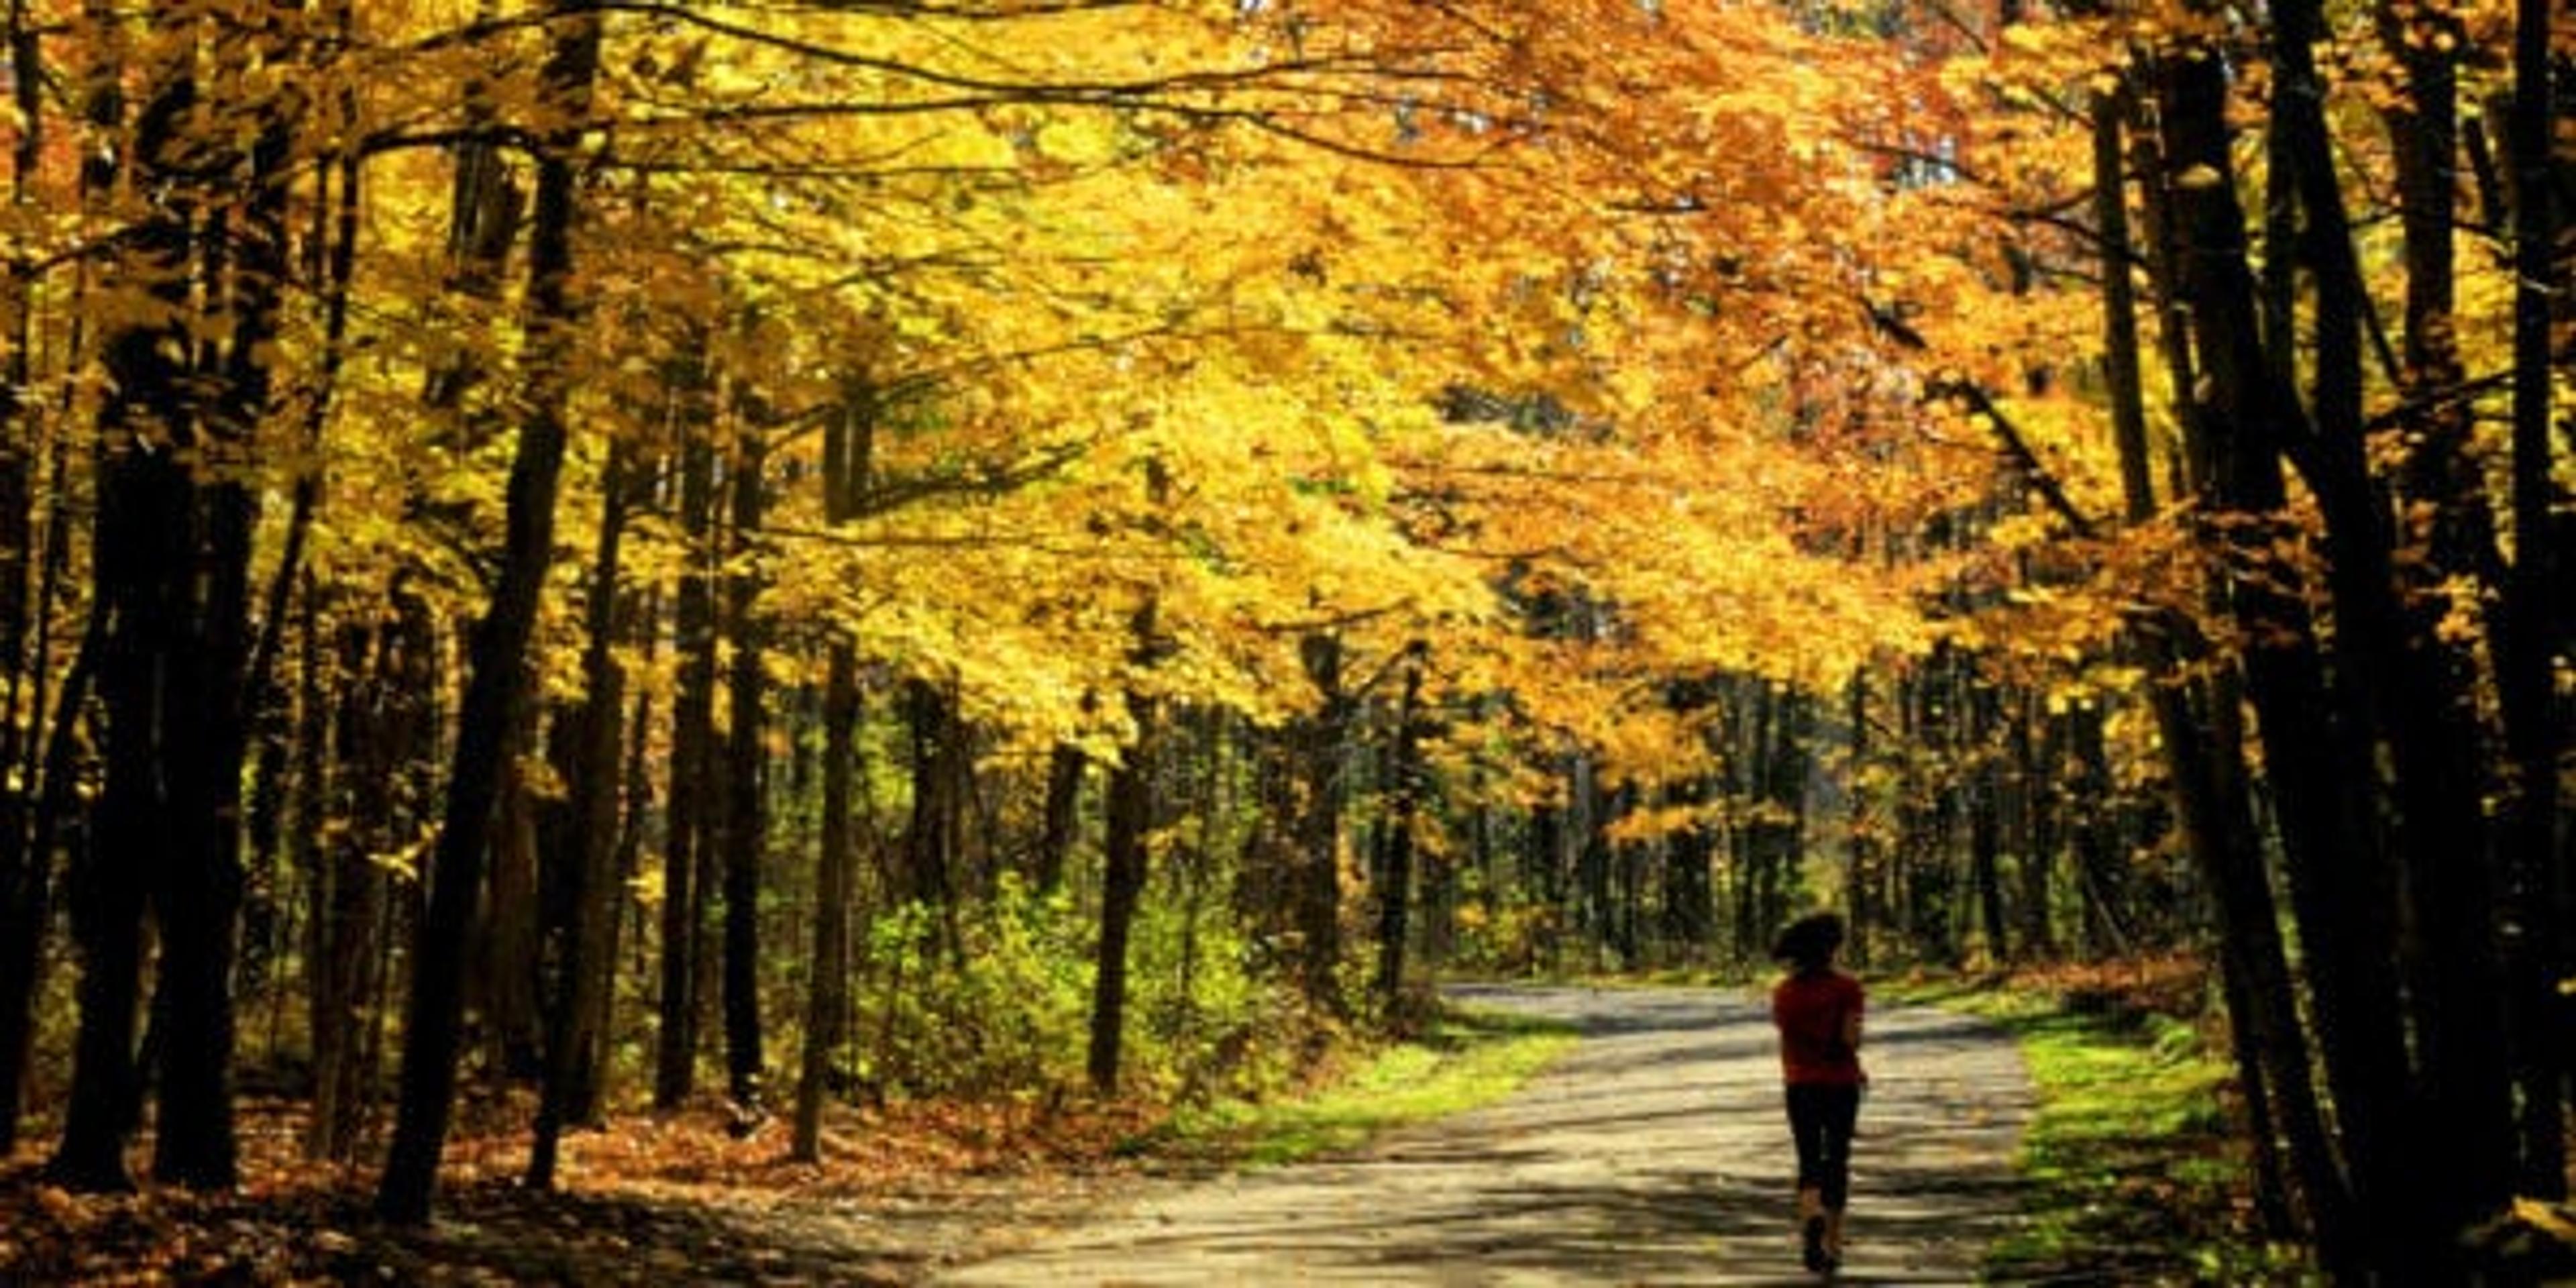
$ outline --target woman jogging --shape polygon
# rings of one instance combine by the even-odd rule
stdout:
[[[1816,913],[1790,924],[1776,939],[1772,955],[1792,968],[1774,990],[1771,1008],[1780,1039],[1788,1114],[1796,1147],[1799,1225],[1806,1268],[1823,1274],[1839,1264],[1849,1179],[1849,1150],[1866,1076],[1858,1059],[1865,994],[1858,980],[1834,968],[1835,956],[1844,938],[1844,922],[1833,913]]]

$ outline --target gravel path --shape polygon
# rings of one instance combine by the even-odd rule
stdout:
[[[1493,1284],[1746,1284],[1803,1282],[1791,1230],[1791,1164],[1772,1033],[1759,998],[1741,992],[1475,986],[1454,991],[1467,1004],[1562,1018],[1584,1035],[1572,1052],[1509,1099],[1481,1110],[1390,1135],[1347,1157],[1149,1189],[1126,1210],[1052,1228],[1033,1222],[1021,1251],[952,1270],[935,1282],[965,1285],[1370,1283]],[[2031,1103],[2026,1074],[2008,1037],[1970,1019],[1923,1009],[1889,1008],[1872,1013],[1865,1053],[1875,1087],[1863,1109],[1845,1266],[1838,1283],[1973,1283],[1983,1248],[2013,1221],[2017,1191],[2011,1162]]]

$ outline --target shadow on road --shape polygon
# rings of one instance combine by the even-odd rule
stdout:
[[[1791,1222],[1792,1177],[1774,1042],[1764,1008],[1739,991],[1495,987],[1454,989],[1457,1002],[1564,1022],[1584,1037],[1572,1053],[1509,1100],[1437,1124],[1394,1134],[1348,1157],[1173,1189],[1147,1198],[1129,1215],[1042,1235],[1025,1254],[963,1269],[954,1282],[989,1284],[1186,1284],[1255,1282],[1741,1284],[1815,1282],[1797,1269]],[[2028,1106],[2027,1081],[2009,1039],[1970,1020],[1898,1008],[1872,1021],[1875,1088],[1864,1112],[1844,1284],[1973,1282],[1985,1246],[2013,1222],[2019,1192],[2011,1162]]]

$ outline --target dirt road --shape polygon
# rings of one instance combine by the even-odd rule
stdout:
[[[1389,1136],[1348,1157],[1148,1190],[1124,1211],[1062,1228],[1033,1228],[1021,1251],[952,1270],[934,1282],[970,1285],[1266,1284],[1288,1282],[1475,1284],[1746,1284],[1803,1282],[1790,1229],[1791,1169],[1772,1033],[1758,997],[1735,991],[1492,987],[1458,990],[1464,1003],[1552,1016],[1576,1025],[1584,1041],[1515,1096],[1485,1109]],[[2009,1038],[1968,1018],[1898,1007],[1872,1013],[1866,1053],[1875,1086],[1862,1114],[1843,1284],[1972,1283],[1983,1247],[2013,1220],[2016,1190],[2011,1161],[2031,1103],[2025,1073]]]

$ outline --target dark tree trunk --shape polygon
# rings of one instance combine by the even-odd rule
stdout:
[[[537,139],[538,175],[531,226],[527,307],[526,407],[507,490],[507,535],[492,600],[473,635],[470,674],[460,710],[446,806],[430,880],[430,902],[415,951],[396,1131],[377,1197],[379,1215],[398,1223],[423,1223],[430,1213],[452,1108],[459,1052],[466,957],[492,824],[545,576],[552,560],[555,508],[565,445],[571,329],[581,314],[573,289],[573,241],[583,128],[601,57],[602,17],[579,0],[557,0],[550,10],[557,23],[541,79],[552,125]]]
[[[1846,850],[1847,952],[1853,962],[1868,966],[1873,960],[1870,930],[1886,913],[1877,891],[1883,863],[1875,836],[1870,792],[1864,785],[1874,746],[1870,725],[1869,672],[1865,669],[1856,671],[1848,683],[1848,723],[1850,730],[1850,793],[1845,831]]]
[[[1664,934],[1673,944],[1683,947],[1689,960],[1702,960],[1711,946],[1716,929],[1712,869],[1716,851],[1714,834],[1706,822],[1695,822],[1670,836],[1665,853]],[[1695,811],[1709,802],[1709,792],[1705,778],[1695,778],[1670,787],[1664,801],[1668,809]]]
[[[1788,919],[1797,890],[1805,845],[1806,789],[1810,763],[1808,748],[1812,715],[1806,697],[1778,681],[1756,680],[1762,714],[1751,754],[1755,766],[1755,815],[1745,828],[1754,854],[1747,874],[1755,879],[1750,942],[1767,942],[1770,929]]]
[[[791,1153],[798,1161],[815,1162],[821,1157],[822,1120],[832,1063],[845,1037],[850,965],[850,906],[856,878],[851,830],[860,704],[856,651],[849,641],[835,636],[828,648],[823,712],[824,736],[820,832],[817,859],[812,963]],[[825,521],[837,527],[856,517],[865,475],[852,439],[866,430],[851,423],[869,414],[864,398],[860,407],[826,429],[822,486]]]
[[[1586,753],[1573,757],[1567,790],[1576,821],[1570,838],[1575,849],[1574,868],[1579,900],[1577,922],[1583,931],[1588,970],[1602,968],[1602,950],[1608,945],[1612,911],[1610,847],[1602,826],[1609,813],[1608,796],[1594,760]]]
[[[563,764],[566,794],[558,809],[565,825],[555,829],[560,841],[545,858],[558,868],[551,903],[564,913],[554,927],[553,986],[547,991],[544,1072],[526,1183],[537,1190],[552,1188],[562,1129],[594,1115],[604,1035],[599,1028],[616,966],[609,943],[623,894],[613,877],[621,830],[618,775],[625,701],[625,674],[616,657],[623,541],[630,501],[631,449],[621,442],[611,447],[602,485],[603,507],[588,588],[583,698],[558,728],[567,743]]]
[[[1903,714],[1907,770],[1900,784],[1899,869],[1897,891],[1902,907],[1898,922],[1924,958],[1955,967],[1963,963],[1960,939],[1953,929],[1957,883],[1953,840],[1961,810],[1954,762],[1958,740],[1954,726],[1958,663],[1957,651],[1946,643],[1936,648],[1906,682],[1899,708]]]
[[[307,969],[315,1091],[306,1149],[307,1157],[344,1162],[354,1151],[366,1081],[359,1038],[375,996],[376,933],[384,900],[383,877],[370,852],[393,850],[401,841],[393,832],[395,764],[413,729],[392,709],[428,675],[410,669],[416,662],[400,625],[346,627],[340,637],[341,671],[351,679],[339,702],[333,739],[339,751],[338,791],[331,793],[346,829],[321,853],[313,881]],[[307,677],[308,700],[319,706],[318,685]]]
[[[2002,817],[2006,792],[2004,769],[1998,735],[2001,699],[1994,685],[1979,678],[1967,681],[1968,741],[1975,764],[1970,773],[1966,801],[1970,878],[1984,950],[1991,961],[2000,964],[2013,959],[2000,867],[2000,853],[2004,829]]]
[[[2521,1096],[2522,1193],[2562,1199],[2567,1191],[2565,1114],[2576,1060],[2576,998],[2558,984],[2576,976],[2576,869],[2560,851],[2562,785],[2556,768],[2570,727],[2568,706],[2555,695],[2552,676],[2571,643],[2565,496],[2552,479],[2552,306],[2565,303],[2566,268],[2559,262],[2560,214],[2552,163],[2553,85],[2550,0],[2518,0],[2514,44],[2514,99],[2509,111],[2507,149],[2515,185],[2512,227],[2517,288],[2514,306],[2511,506],[2517,554],[2505,587],[2506,621],[2500,661],[2500,691],[2514,791],[2505,836],[2508,911],[2522,931],[2507,945],[2515,1072]]]
[[[1120,1070],[1127,988],[1129,940],[1149,874],[1149,842],[1156,815],[1155,784],[1160,765],[1162,734],[1160,704],[1129,679],[1124,697],[1135,734],[1106,786],[1102,901],[1086,1070],[1093,1090],[1104,1097],[1116,1093]],[[1159,625],[1159,604],[1149,589],[1132,615],[1129,663],[1139,672],[1154,663],[1164,651]],[[1159,506],[1168,487],[1162,464],[1154,460],[1147,469],[1147,496]]]
[[[2284,1169],[2276,1160],[2275,1129],[2285,1138],[2321,1251],[2328,1264],[2349,1269],[2354,1251],[2348,1188],[2338,1169],[2312,1079],[2309,1047],[2294,1004],[2293,983],[2253,815],[2237,692],[2232,684],[2218,683],[2193,692],[2160,686],[2153,701],[2177,796],[2185,843],[2209,885],[2218,915],[2221,967],[2242,1081],[2258,1116],[2253,1126],[2264,1181],[2273,1186]],[[2263,1195],[2267,1210],[2279,1204],[2269,1190]]]
[[[834,641],[827,664],[821,837],[817,863],[812,968],[791,1157],[812,1163],[821,1157],[821,1122],[833,1060],[845,1038],[844,1023],[849,1002],[850,916],[856,870],[850,830],[860,700],[855,653],[846,641]]]
[[[37,568],[34,483],[40,439],[39,404],[27,395],[33,372],[33,267],[22,253],[9,258],[0,306],[6,328],[5,388],[0,388],[0,685],[0,766],[17,767],[16,782],[0,783],[0,1159],[16,1149],[24,1097],[22,1082],[32,1047],[33,1015],[52,886],[51,847],[30,831],[35,795],[43,790],[29,745],[44,722],[44,653],[27,649],[42,599],[30,599]],[[24,0],[10,0],[6,39],[18,133],[12,159],[11,208],[26,212],[46,136],[42,47]],[[22,744],[20,728],[31,731]]]
[[[0,983],[0,1157],[6,1157],[17,1148],[27,1063],[35,1028],[34,1002],[42,980],[44,929],[52,917],[53,863],[59,821],[73,809],[74,759],[80,744],[76,731],[87,705],[100,633],[93,622],[62,683],[41,759],[26,776],[39,792],[31,816],[25,823],[28,857],[13,886],[0,889],[9,901],[0,908]]]
[[[1102,904],[1086,1070],[1093,1089],[1103,1096],[1113,1095],[1118,1087],[1127,987],[1129,940],[1148,874],[1146,848],[1154,814],[1153,783],[1159,746],[1159,713],[1152,699],[1131,692],[1126,701],[1137,733],[1106,781]],[[1139,612],[1139,636],[1149,638],[1154,614],[1150,607]]]
[[[315,586],[304,559],[324,480],[318,462],[347,354],[351,296],[361,230],[363,165],[354,143],[358,106],[355,85],[345,85],[334,98],[331,125],[345,141],[318,175],[307,269],[321,280],[324,313],[318,376],[301,412],[301,436],[292,449],[305,463],[294,471],[286,531],[264,598],[261,632],[252,650],[243,687],[261,732],[262,749],[248,825],[253,854],[260,865],[246,892],[243,977],[245,991],[267,977],[271,957],[282,954],[288,933],[278,922],[280,844],[305,856],[309,865],[289,864],[289,871],[308,872],[314,837],[280,835],[284,813],[293,808],[310,809],[321,796],[313,739],[301,735],[327,727],[327,717],[312,707],[292,715],[283,684],[277,679],[292,595],[303,587],[304,656],[314,662],[324,644],[313,637]],[[325,18],[341,48],[350,47],[354,21],[351,0],[329,0]]]
[[[105,341],[108,393],[101,408],[93,576],[101,644],[98,686],[107,722],[104,779],[93,845],[72,872],[71,912],[82,965],[73,1086],[62,1140],[47,1169],[57,1182],[82,1191],[131,1188],[124,1152],[138,1121],[143,1082],[135,1048],[135,1009],[143,979],[143,918],[162,863],[176,861],[170,802],[162,776],[172,732],[161,724],[172,695],[172,659],[185,648],[189,613],[184,576],[196,561],[195,497],[174,449],[196,437],[182,357],[190,351],[187,267],[192,245],[187,213],[166,199],[130,230],[104,286],[157,304],[160,320],[130,323]],[[146,71],[145,108],[134,128],[133,158],[145,187],[174,169],[183,119],[196,100],[186,61],[167,57]],[[91,100],[93,122],[112,130],[123,115],[111,59]]]
[[[1400,998],[1411,929],[1411,904],[1416,850],[1414,835],[1424,774],[1420,761],[1420,691],[1425,647],[1417,642],[1406,649],[1402,692],[1398,700],[1386,783],[1386,857],[1379,890],[1379,953],[1376,986],[1380,999],[1391,1005]]]
[[[547,922],[560,912],[547,907],[547,873],[541,857],[549,842],[541,833],[541,789],[518,770],[516,756],[505,769],[490,842],[489,870],[477,920],[482,932],[470,963],[466,994],[488,1052],[488,1066],[514,1082],[535,1083],[543,1079],[544,1041],[543,963]],[[538,724],[534,710],[524,710],[515,717],[508,743],[512,748],[534,745]]]
[[[2313,50],[2327,32],[2316,0],[2289,0],[2273,7],[2272,56],[2286,93],[2275,102],[2308,225],[2303,245],[2313,256],[2318,336],[2310,399],[2314,424],[2307,451],[2292,453],[2323,514],[2339,675],[2347,675],[2355,723],[2370,719],[2387,750],[2407,911],[2423,946],[2406,992],[2421,1093],[2431,1097],[2428,1162],[2441,1185],[2414,1184],[2427,1250],[2502,1210],[2512,1199],[2517,1169],[2510,1064],[2504,1038],[2503,982],[2495,947],[2495,850],[2482,803],[2493,786],[2480,769],[2491,762],[2474,721],[2476,679],[2466,657],[2439,638],[2439,608],[2413,609],[2401,602],[2393,523],[2365,455],[2358,334],[2370,306],[2342,198]],[[2429,466],[2458,491],[2457,461],[2443,462],[2442,437],[2458,430],[2428,433]],[[2454,496],[2439,527],[2476,528],[2473,506]],[[2449,105],[2442,102],[2418,123],[2450,139]],[[2449,183],[2445,181],[2439,215],[2409,215],[2410,221],[2448,222]],[[2436,534],[2438,548],[2478,540],[2456,529]]]
[[[617,813],[617,834],[608,862],[609,899],[599,960],[605,972],[601,987],[595,989],[590,1030],[597,1038],[597,1053],[592,1074],[578,1085],[582,1096],[569,1106],[572,1123],[599,1125],[614,1089],[611,1078],[617,1066],[612,1045],[618,1033],[619,991],[617,985],[630,922],[640,938],[643,908],[631,895],[640,872],[648,818],[654,806],[648,755],[653,748],[652,725],[654,710],[650,693],[636,695],[630,716],[622,721],[626,743],[621,781],[625,800]],[[654,615],[650,595],[620,594],[618,634],[630,638]],[[654,639],[647,635],[642,658],[648,670],[653,664]]]
[[[1340,865],[1344,746],[1352,702],[1342,684],[1342,647],[1337,637],[1310,633],[1299,642],[1302,665],[1319,698],[1316,711],[1293,722],[1288,738],[1293,757],[1302,771],[1295,788],[1293,921],[1298,941],[1299,984],[1307,1001],[1332,1016],[1347,1010],[1339,985],[1341,893]]]
[[[1524,886],[1534,893],[1546,916],[1538,924],[1537,942],[1529,946],[1533,960],[1525,964],[1525,968],[1556,970],[1561,948],[1559,928],[1563,923],[1564,887],[1561,859],[1566,825],[1563,811],[1552,806],[1541,806],[1532,810],[1521,851]]]
[[[2017,819],[2018,888],[2015,892],[2018,936],[2022,951],[2030,960],[2047,961],[2058,957],[2058,944],[2053,918],[2056,895],[2055,871],[2062,843],[2062,817],[2056,793],[2050,789],[2066,759],[2061,723],[2050,718],[2041,695],[2017,686],[2010,709],[2012,758],[2009,785]]]
[[[716,663],[711,533],[715,490],[713,448],[694,435],[680,445],[678,507],[690,563],[676,590],[674,627],[677,662],[666,829],[654,1104],[661,1110],[677,1109],[693,1091],[698,1046],[699,980],[706,895],[699,879],[709,849],[713,752],[713,703]],[[696,413],[683,417],[684,429],[705,429],[702,381],[684,377],[680,387]]]
[[[916,678],[905,685],[906,711],[911,738],[913,785],[911,812],[903,843],[908,898],[940,912],[944,925],[954,911],[960,842],[959,827],[965,775],[972,769],[965,746],[966,733],[951,692],[944,685]]]
[[[1646,871],[1654,855],[1651,847],[1634,839],[1611,842],[1614,889],[1614,912],[1612,924],[1612,946],[1626,968],[1632,969],[1646,962],[1649,949],[1647,924],[1644,916]],[[1611,794],[1603,826],[1608,829],[1640,809],[1641,795],[1637,787],[1629,783]]]
[[[1032,884],[1039,892],[1052,892],[1062,888],[1065,868],[1080,822],[1080,794],[1089,759],[1078,746],[1063,743],[1054,749],[1049,760],[1041,828],[1030,873]]]
[[[2171,212],[2168,296],[2191,302],[2189,336],[2201,397],[2189,412],[2209,487],[2209,506],[2230,520],[2210,534],[2221,566],[2246,570],[2227,587],[2231,611],[2245,630],[2247,690],[2259,717],[2303,946],[2316,1027],[2346,1149],[2358,1227],[2374,1244],[2362,1261],[2398,1272],[2424,1271],[2426,1218],[2410,1204],[2420,1167],[2391,949],[2390,888],[2375,834],[2362,813],[2375,772],[2362,753],[2362,735],[2333,706],[2297,575],[2268,554],[2282,533],[2287,492],[2278,453],[2303,432],[2291,394],[2276,383],[2255,324],[2253,284],[2228,147],[2225,70],[2213,53],[2166,58],[2157,68],[2165,203]]]
[[[2073,821],[2074,879],[2081,883],[2084,951],[2096,958],[2127,955],[2137,944],[2130,928],[2136,917],[2132,891],[2132,879],[2122,837],[2123,819],[2130,807],[2118,802],[2104,730],[2105,712],[2089,702],[2066,713],[2059,721],[2073,764],[2066,794],[2071,802],[2082,802]]]
[[[729,1095],[741,1112],[763,1113],[765,1059],[759,987],[759,890],[767,843],[764,650],[766,630],[758,604],[762,578],[750,565],[763,519],[765,452],[761,426],[746,423],[741,430],[731,482],[731,532],[735,570],[727,576],[726,618],[735,644],[728,678],[729,724],[724,777],[727,793],[723,830],[723,1001]]]
[[[232,991],[242,895],[242,782],[249,741],[250,567],[256,504],[243,463],[259,459],[259,433],[272,412],[275,352],[289,261],[286,200],[293,173],[286,105],[271,102],[256,108],[257,128],[231,166],[239,202],[211,220],[224,239],[206,245],[205,280],[230,282],[223,317],[229,323],[216,388],[199,423],[204,461],[189,485],[201,510],[192,577],[176,594],[188,617],[173,669],[176,705],[166,718],[175,756],[165,768],[174,841],[155,893],[163,952],[156,1015],[165,1026],[159,1098],[153,1171],[160,1180],[201,1187],[228,1188],[238,1176],[231,1084],[236,1028]],[[211,67],[225,101],[258,102],[246,83],[256,67],[293,66],[297,56],[264,30],[235,28],[218,31]]]

